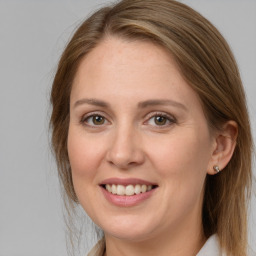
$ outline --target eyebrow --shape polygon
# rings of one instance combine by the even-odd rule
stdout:
[[[169,105],[180,108],[187,111],[187,110],[186,106],[178,102],[172,100],[166,99],[151,99],[149,100],[143,101],[138,103],[138,108],[146,108],[151,106],[168,105]],[[110,104],[104,101],[92,98],[84,98],[75,102],[74,107],[74,108],[84,104],[92,105],[105,108],[110,108]]]
[[[111,106],[107,103],[101,100],[90,98],[86,99],[88,98],[83,98],[85,99],[81,99],[75,102],[74,107],[74,108],[81,105],[86,104],[102,107],[107,107]]]
[[[187,110],[186,106],[176,101],[171,100],[167,99],[151,99],[153,100],[148,100],[138,103],[138,107],[141,108],[145,108],[151,106],[165,105],[169,105],[180,108],[184,110]]]

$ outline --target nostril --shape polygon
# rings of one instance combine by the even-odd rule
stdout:
[[[132,167],[142,164],[145,160],[145,156],[143,151],[138,144],[134,142],[134,138],[128,137],[130,136],[125,136],[125,132],[120,135],[121,137],[117,138],[111,145],[106,155],[106,159],[111,165],[123,170],[126,170]]]
[[[138,165],[139,165],[139,163],[135,161],[127,161],[119,159],[118,159],[114,161],[108,160],[110,161],[108,161],[111,166],[114,166],[121,170],[127,170]]]

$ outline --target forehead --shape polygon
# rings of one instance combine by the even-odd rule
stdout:
[[[90,94],[90,97],[107,97],[110,99],[114,94],[124,98],[128,96],[134,98],[134,100],[146,100],[153,97],[164,98],[170,98],[182,101],[187,98],[192,103],[200,103],[196,94],[183,78],[175,61],[171,54],[164,48],[147,41],[126,41],[119,38],[110,37],[105,39],[83,58],[78,68],[74,81],[71,95],[71,99],[76,98]]]
[[[126,69],[133,69],[133,74],[137,74],[137,68],[144,69],[153,67],[158,68],[159,66],[163,67],[170,68],[170,63],[178,69],[177,65],[169,52],[163,48],[152,43],[148,41],[127,41],[119,38],[113,37],[108,37],[101,42],[90,52],[85,56],[80,65],[78,71],[78,75],[81,70],[88,70],[92,71],[96,69],[103,72],[104,71],[108,72],[112,71],[113,66],[116,72]]]
[[[123,77],[123,75],[129,74],[129,79],[134,79],[138,78],[142,82],[142,77],[146,75],[149,81],[151,77],[172,71],[181,78],[177,65],[169,53],[164,49],[150,42],[138,41],[128,42],[118,38],[113,38],[111,37],[104,40],[83,58],[78,68],[74,81],[73,86],[81,84],[87,84],[92,78],[99,81],[102,78],[111,77],[118,83]]]

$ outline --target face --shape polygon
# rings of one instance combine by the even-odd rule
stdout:
[[[205,177],[210,165],[214,144],[198,96],[183,79],[176,64],[171,56],[163,49],[148,42],[129,42],[115,38],[107,38],[88,54],[81,62],[72,87],[70,109],[70,122],[68,140],[68,151],[70,160],[75,191],[82,206],[95,223],[103,229],[106,235],[129,240],[143,240],[153,238],[162,234],[187,232],[188,226],[193,231],[201,226],[201,211]]]

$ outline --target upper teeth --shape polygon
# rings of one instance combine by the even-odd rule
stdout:
[[[144,185],[136,184],[135,186],[133,185],[126,185],[128,186],[119,185],[111,184],[113,185],[108,184],[104,186],[107,190],[109,192],[113,194],[122,195],[131,196],[131,195],[143,193],[148,191],[152,190],[152,185]]]

